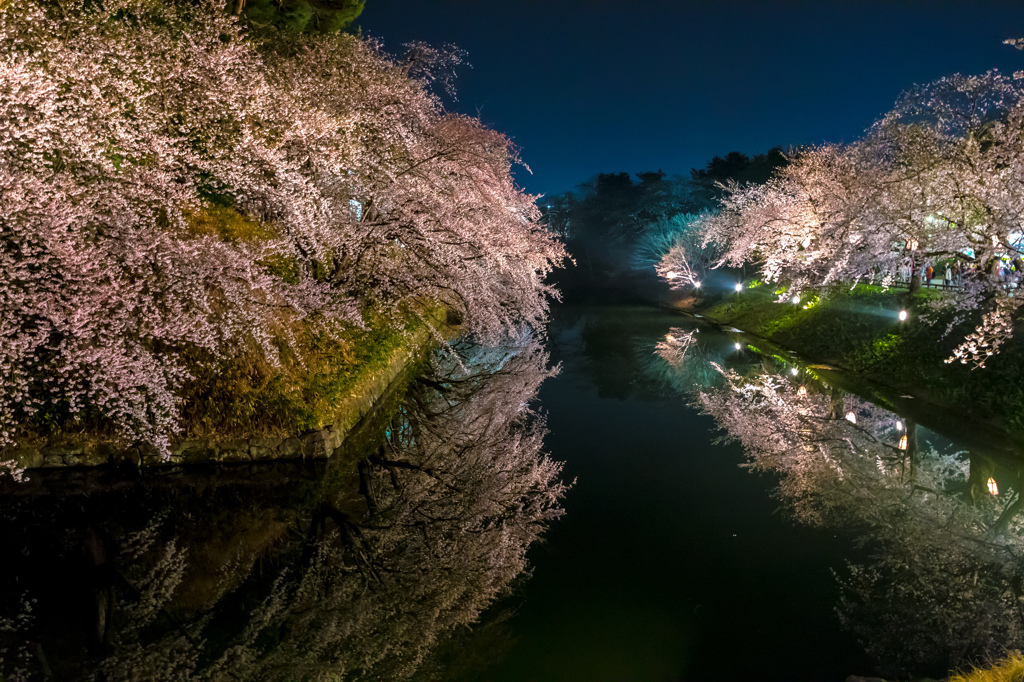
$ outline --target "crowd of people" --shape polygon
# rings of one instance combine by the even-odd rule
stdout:
[[[962,286],[965,277],[969,277],[977,268],[977,263],[969,263],[956,259],[943,261],[935,264],[927,261],[917,266],[909,256],[902,262],[899,273],[899,284],[909,285],[915,268],[920,266],[920,273],[921,285],[925,287],[933,286],[947,288]],[[1021,272],[1012,262],[1003,260],[998,266],[997,272],[1000,283],[1009,288],[1016,288],[1020,282]]]

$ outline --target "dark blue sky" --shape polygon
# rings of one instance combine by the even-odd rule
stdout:
[[[391,52],[410,40],[455,44],[468,52],[473,69],[462,69],[458,79],[459,101],[451,107],[467,114],[479,111],[485,123],[513,137],[534,173],[517,172],[518,181],[530,192],[551,194],[569,189],[598,172],[662,170],[681,174],[733,149],[752,154],[772,147],[852,140],[890,107],[903,89],[953,73],[980,73],[994,67],[1008,73],[1024,69],[1024,53],[1000,43],[1007,37],[1024,37],[1024,6],[1019,2],[808,1],[748,2],[725,0],[682,1],[526,0],[369,0],[359,21],[366,35],[380,38]]]

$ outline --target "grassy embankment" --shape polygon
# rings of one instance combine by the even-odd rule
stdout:
[[[804,297],[799,304],[777,302],[778,296],[772,287],[760,284],[728,295],[708,296],[695,303],[697,311],[712,320],[766,338],[818,362],[831,364],[940,406],[946,407],[1014,434],[1024,433],[1024,341],[1018,333],[980,370],[958,363],[944,363],[958,343],[974,328],[977,318],[966,320],[945,334],[951,314],[934,312],[928,305],[937,293],[926,290],[912,297],[903,291],[860,285],[852,291],[844,288]],[[908,310],[909,318],[905,323],[897,320],[900,309]]]
[[[1019,652],[1010,652],[1008,656],[1002,661],[986,666],[977,667],[970,671],[956,673],[950,677],[949,682],[1024,682],[1024,656]]]

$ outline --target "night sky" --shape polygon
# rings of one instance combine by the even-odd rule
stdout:
[[[368,0],[359,22],[365,35],[381,39],[389,51],[398,52],[405,41],[422,40],[435,45],[452,43],[467,51],[472,68],[459,70],[459,99],[449,108],[482,117],[483,122],[513,137],[534,174],[517,172],[518,180],[529,192],[551,194],[567,190],[599,172],[663,170],[682,174],[734,149],[753,155],[775,146],[851,141],[890,107],[904,88],[958,72],[972,75],[993,68],[1009,73],[1024,69],[1024,53],[1002,44],[1006,37],[1024,37],[1024,6],[1019,2],[741,2],[718,0],[687,2],[576,0]]]

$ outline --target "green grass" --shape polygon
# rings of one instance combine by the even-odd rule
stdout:
[[[1001,661],[987,666],[977,667],[968,672],[957,672],[949,677],[949,682],[1024,682],[1024,656],[1019,652],[1014,651]]]
[[[311,325],[299,324],[294,330],[296,344],[282,349],[280,366],[274,367],[254,347],[225,362],[210,364],[198,358],[193,370],[195,378],[185,389],[183,414],[185,430],[191,436],[274,433],[280,435],[322,428],[335,420],[339,410],[360,384],[388,366],[396,352],[408,345],[416,334],[425,330],[426,322],[411,314],[396,322],[379,315],[368,315],[366,330],[349,325],[335,335],[315,330]]]
[[[945,361],[965,335],[973,329],[977,319],[966,320],[945,336],[950,314],[931,311],[927,305],[937,294],[926,291],[911,297],[905,292],[883,290],[878,287],[860,286],[851,291],[845,289],[820,292],[818,297],[803,296],[800,304],[776,303],[777,295],[768,287],[756,287],[720,299],[701,312],[708,318],[762,336],[817,361],[831,363],[894,388],[910,391],[928,400],[1001,425],[1013,432],[1024,431],[1024,378],[1024,344],[1017,334],[983,370]],[[900,323],[897,313],[904,308],[911,314],[908,321]],[[922,321],[923,314],[931,314],[929,322]]]

